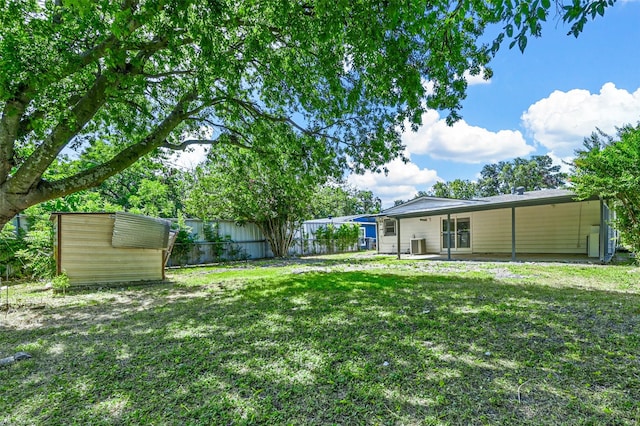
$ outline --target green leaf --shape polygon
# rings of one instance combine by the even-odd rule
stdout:
[[[520,51],[524,53],[525,50],[527,45],[527,38],[523,33],[518,40],[518,46]]]

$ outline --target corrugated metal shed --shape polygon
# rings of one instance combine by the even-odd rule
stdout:
[[[160,238],[160,230],[165,228],[165,221],[150,220],[142,221],[125,217],[123,232],[128,232],[124,246],[114,247],[113,242],[116,214],[112,213],[55,213],[50,217],[53,221],[55,235],[54,242],[54,252],[57,274],[66,273],[72,286],[143,281],[154,281],[164,279],[164,238]],[[145,239],[149,234],[143,225],[148,225],[151,230],[152,238]],[[138,243],[132,239],[136,235],[146,242]],[[152,245],[158,246],[155,248],[146,248]],[[169,226],[166,222],[167,235]]]
[[[170,222],[166,220],[159,219],[123,212],[116,212],[112,241],[113,247],[128,248],[166,249],[168,245]]]

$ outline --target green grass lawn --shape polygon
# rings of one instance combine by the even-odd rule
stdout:
[[[168,284],[76,292],[63,297],[35,291],[43,284],[22,284],[10,286],[9,309],[0,311],[0,358],[25,350],[34,357],[0,369],[0,424],[16,425],[39,424],[422,424],[637,425],[640,421],[640,268],[629,266],[406,261],[374,256],[354,257],[339,256],[310,259],[301,262],[273,261],[171,271]],[[3,291],[0,302],[7,303]]]

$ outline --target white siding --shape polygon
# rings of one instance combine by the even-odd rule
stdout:
[[[410,251],[410,241],[414,238],[425,238],[426,240],[428,253],[439,253],[439,248],[440,228],[437,217],[426,217],[422,218],[414,218],[402,219],[400,226],[401,243],[400,248],[401,253],[406,253]],[[384,232],[382,222],[378,222],[378,231],[379,253],[397,253],[397,236],[384,236]]]
[[[472,249],[474,253],[511,253],[511,209],[500,209],[496,210],[477,212],[471,215],[472,239]],[[517,213],[520,213],[521,209],[516,209]]]
[[[548,253],[587,254],[587,236],[592,225],[599,225],[599,201],[594,201],[531,207],[516,209],[516,252],[521,253]]]
[[[516,253],[587,254],[587,239],[591,226],[599,224],[599,201],[586,201],[582,202],[516,208]],[[474,253],[506,253],[511,252],[511,209],[502,209],[475,213],[472,217],[472,236]]]
[[[112,216],[107,214],[70,214],[61,216],[60,235],[60,265],[62,272],[67,274],[72,285],[151,280],[161,280],[163,276],[163,251],[155,249],[123,248],[115,248],[111,245],[114,220]]]
[[[378,253],[396,253],[396,246],[397,236],[384,236],[384,221],[382,218],[378,218],[377,221],[378,247]]]

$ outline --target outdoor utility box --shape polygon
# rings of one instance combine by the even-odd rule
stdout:
[[[420,238],[422,239],[411,239],[411,254],[415,255],[422,254],[426,254],[427,250],[426,239],[424,238]]]
[[[105,283],[114,283],[144,281],[158,281],[164,279],[164,254],[168,247],[170,221],[129,213],[119,212],[117,213],[55,213],[50,216],[54,227],[54,255],[57,274],[66,274],[72,286],[95,285]]]
[[[600,226],[596,225],[591,226],[589,235],[588,240],[588,257],[597,258],[600,254]]]

